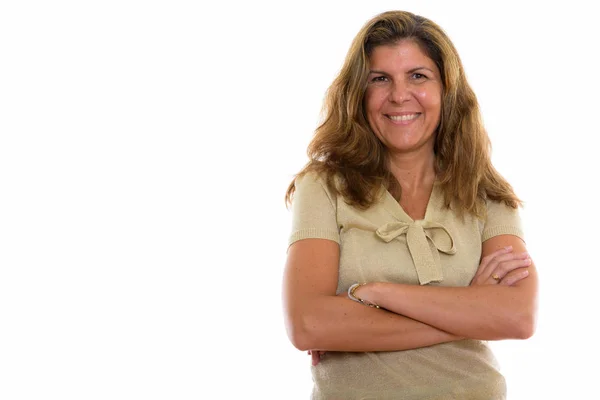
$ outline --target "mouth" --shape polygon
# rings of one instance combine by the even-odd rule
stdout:
[[[413,120],[417,118],[422,114],[420,113],[410,113],[412,114],[394,115],[384,114],[387,118],[394,122],[408,122]]]

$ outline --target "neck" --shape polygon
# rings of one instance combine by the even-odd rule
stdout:
[[[390,155],[390,160],[389,165],[390,171],[398,181],[403,191],[413,192],[418,191],[426,187],[430,187],[435,180],[435,156],[433,151],[425,153],[422,152],[418,153],[394,154]]]

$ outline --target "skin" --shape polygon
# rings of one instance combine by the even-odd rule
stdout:
[[[400,183],[404,194],[399,203],[413,219],[421,219],[424,215],[435,177],[434,163],[435,159],[434,152],[435,131],[440,121],[443,88],[439,70],[433,61],[425,55],[418,44],[410,40],[404,40],[395,45],[377,47],[373,51],[370,58],[368,81],[365,96],[365,108],[368,121],[374,133],[387,148],[391,159],[390,170]],[[402,116],[408,120],[392,120]]]
[[[434,133],[440,121],[442,86],[440,73],[434,62],[424,54],[414,41],[405,40],[396,45],[380,46],[374,49],[370,58],[368,81],[365,96],[365,108],[368,121],[374,133],[385,145],[396,160],[402,160],[409,154],[417,154],[422,157],[429,158],[435,137]],[[398,120],[399,115],[407,120]]]
[[[388,351],[412,349],[466,338],[486,340],[523,339],[531,336],[535,328],[537,289],[537,272],[522,240],[515,236],[500,235],[483,242],[480,266],[469,287],[436,287],[372,282],[360,287],[354,295],[379,305],[385,309],[370,308],[348,299],[345,292],[336,296],[339,262],[339,247],[337,243],[322,239],[307,239],[296,242],[289,247],[283,285],[283,298],[287,331],[293,344],[299,349],[309,351],[315,365],[326,351]],[[439,70],[414,41],[404,40],[395,45],[376,47],[370,57],[370,71],[365,98],[367,118],[375,135],[386,145],[390,154],[390,169],[402,188],[401,206],[414,220],[423,219],[435,178],[433,145],[440,117],[442,89]],[[410,116],[406,121],[393,121],[394,116]]]

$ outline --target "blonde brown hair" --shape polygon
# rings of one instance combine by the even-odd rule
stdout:
[[[329,188],[342,196],[347,203],[363,209],[372,205],[376,200],[382,185],[399,199],[400,186],[388,168],[388,156],[386,148],[373,133],[367,121],[363,104],[369,67],[369,58],[374,48],[384,45],[392,45],[409,38],[419,44],[428,57],[434,61],[440,72],[443,85],[441,119],[437,130],[434,148],[436,159],[436,173],[444,193],[446,206],[451,207],[461,214],[465,211],[480,216],[485,215],[485,199],[501,201],[515,209],[521,204],[511,186],[492,166],[490,156],[491,148],[488,136],[483,125],[476,96],[467,81],[459,56],[452,42],[438,25],[426,18],[402,11],[389,11],[376,16],[365,24],[352,43],[340,72],[328,90],[323,108],[324,120],[317,128],[307,150],[309,161],[289,185],[286,195],[287,205],[292,202],[296,179],[309,172],[315,172],[325,177]]]

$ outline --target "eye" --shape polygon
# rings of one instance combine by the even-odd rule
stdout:
[[[383,82],[387,82],[388,80],[389,79],[385,76],[376,76],[371,79],[371,82],[376,83]]]
[[[426,75],[419,73],[414,73],[411,75],[412,79],[419,80],[426,79],[427,77]]]

